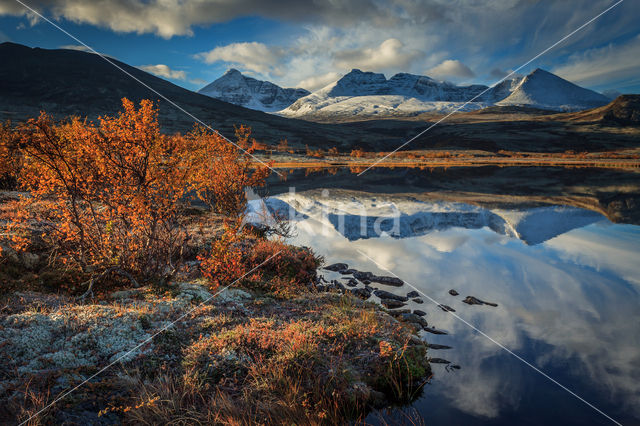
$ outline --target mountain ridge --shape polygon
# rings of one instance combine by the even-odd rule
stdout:
[[[0,43],[0,120],[22,121],[36,117],[43,111],[51,114],[56,119],[75,116],[96,120],[100,115],[113,115],[122,109],[121,98],[126,97],[136,103],[143,99],[150,99],[158,102],[160,124],[163,132],[167,133],[191,131],[195,123],[193,118],[160,97],[159,92],[194,116],[227,136],[233,136],[237,125],[251,126],[253,136],[262,142],[275,144],[282,139],[287,139],[291,145],[299,144],[341,146],[365,139],[380,143],[386,136],[369,131],[292,119],[245,108],[188,90],[138,68],[109,57],[111,64],[97,54],[69,49],[46,49],[9,42]],[[112,65],[114,64],[141,82],[136,81]]]
[[[248,108],[266,112],[272,112],[281,110],[287,107],[300,98],[311,93],[303,88],[283,88],[273,83],[246,76],[236,69],[232,68],[226,71],[224,75],[197,91],[198,93],[212,97],[230,103]]]
[[[319,119],[343,118],[351,116],[371,117],[380,116],[411,116],[433,111],[446,114],[455,110],[470,111],[496,105],[507,105],[529,107],[558,111],[574,111],[603,106],[610,101],[605,96],[581,87],[541,69],[537,69],[526,76],[507,79],[492,87],[476,84],[460,86],[444,81],[437,81],[429,77],[399,72],[388,79],[382,74],[354,69],[340,79],[306,96],[299,99],[287,108],[279,112],[282,116],[309,119]]]

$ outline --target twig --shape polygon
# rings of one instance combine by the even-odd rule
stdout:
[[[133,285],[135,289],[141,286],[132,275],[119,267],[113,267],[108,268],[97,276],[92,276],[89,280],[81,285],[89,285],[85,293],[76,299],[84,301],[85,298],[90,295],[93,296],[93,291],[92,291],[94,283],[104,278],[108,275],[112,273],[116,274],[128,279]]]

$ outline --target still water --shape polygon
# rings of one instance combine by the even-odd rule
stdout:
[[[612,424],[608,416],[623,424],[640,424],[640,226],[613,223],[600,213],[559,203],[486,205],[420,197],[416,194],[390,195],[331,189],[278,195],[269,200],[271,207],[291,209],[295,232],[292,243],[311,247],[329,263],[343,262],[354,268],[382,275],[395,274],[422,292],[424,304],[409,302],[408,308],[424,310],[430,326],[447,331],[447,335],[422,334],[430,344],[451,345],[451,349],[430,350],[429,356],[445,359],[462,368],[449,371],[444,364],[431,364],[435,375],[412,406],[370,415],[367,421],[408,421],[405,413],[417,411],[427,424]],[[468,305],[461,302],[467,295],[499,304],[495,307]],[[413,289],[406,284],[399,288],[375,285],[403,296]],[[442,310],[431,299],[454,308],[456,316]],[[574,395],[533,369],[532,365],[571,391]],[[523,359],[519,360],[498,345],[496,341]],[[339,274],[325,273],[328,279],[339,278]],[[488,335],[479,333],[460,319]],[[454,288],[460,296],[448,294]]]

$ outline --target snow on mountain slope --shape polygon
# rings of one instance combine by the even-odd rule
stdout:
[[[586,226],[604,219],[601,214],[588,210],[565,206],[548,206],[506,210],[502,209],[492,209],[456,202],[430,202],[418,201],[411,197],[388,197],[379,195],[371,196],[360,193],[347,193],[324,198],[319,191],[309,191],[304,193],[283,194],[267,199],[266,205],[280,215],[299,222],[312,219],[339,233],[349,240],[355,240],[380,237],[383,233],[394,238],[409,238],[457,227],[472,229],[488,228],[499,234],[519,239],[529,245],[539,244],[574,229]],[[250,203],[250,217],[257,218],[260,212],[266,212],[263,200],[255,200]]]
[[[258,80],[250,77],[245,76],[236,69],[230,69],[221,77],[198,91],[200,93],[221,100],[248,108],[268,112],[278,111],[289,106],[298,99],[311,93],[305,89],[297,88],[282,88],[270,82]]]
[[[608,98],[598,93],[578,86],[553,74],[541,69],[536,69],[522,80],[509,96],[497,103],[497,105],[516,105],[564,111],[575,111],[599,107],[611,102]]]
[[[464,111],[479,109],[491,105],[509,95],[511,88],[515,87],[514,80],[508,80],[493,88],[482,85],[459,86],[446,82],[439,82],[428,77],[404,73],[397,74],[388,79],[382,74],[361,71],[354,69],[339,80],[311,94],[301,98],[287,108],[278,113],[288,117],[313,116],[319,118],[386,115],[413,115],[428,111],[448,112],[460,108]],[[481,95],[465,106],[464,103],[479,95]]]
[[[432,111],[444,113],[456,110],[467,111],[478,109],[493,105],[527,106],[550,110],[569,111],[582,110],[601,106],[609,102],[607,98],[600,94],[578,86],[544,70],[537,69],[525,77],[517,77],[503,81],[490,89],[483,85],[458,86],[447,82],[438,82],[428,77],[403,73],[396,74],[387,80],[383,74],[362,71],[355,69],[339,80],[317,91],[299,99],[278,114],[289,117],[304,117],[323,120],[335,118],[415,115],[423,112]]]

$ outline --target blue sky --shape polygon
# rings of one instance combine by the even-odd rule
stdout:
[[[233,2],[218,0],[33,0],[25,2],[95,49],[129,64],[142,67],[189,89],[197,89],[234,67],[250,75],[289,87],[300,86],[312,90],[322,87],[354,68],[385,73],[388,77],[397,72],[409,72],[455,82],[491,84],[615,3],[610,0],[498,0],[488,1],[466,0],[342,0],[307,2],[288,0],[237,0]],[[593,23],[525,68],[522,73],[541,67],[579,84],[600,91],[611,89],[626,93],[640,93],[640,1],[626,0]],[[0,40],[47,48],[72,47],[78,43],[36,16],[14,0],[0,0]]]

